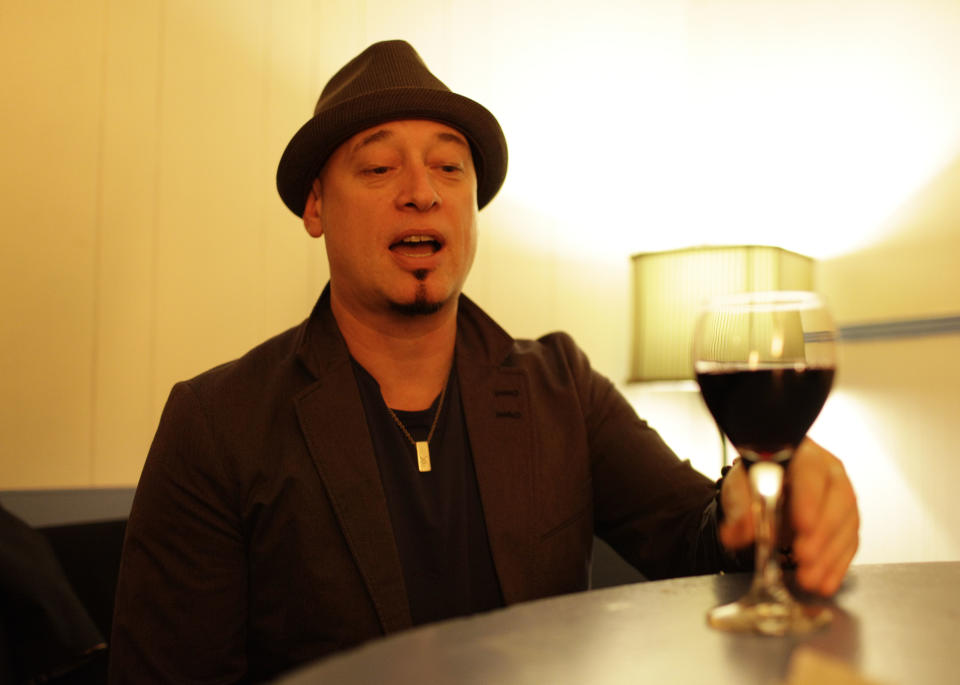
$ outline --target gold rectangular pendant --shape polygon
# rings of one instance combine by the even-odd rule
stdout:
[[[431,466],[429,448],[428,442],[424,441],[416,441],[415,443],[417,455],[418,468],[420,472],[427,472],[431,471]]]

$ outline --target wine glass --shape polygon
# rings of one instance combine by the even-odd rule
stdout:
[[[823,299],[815,293],[781,291],[745,293],[714,298],[702,309],[695,328],[693,348],[694,371],[706,404],[721,430],[737,450],[747,470],[753,496],[753,510],[756,527],[756,558],[754,578],[749,592],[738,601],[712,609],[708,614],[708,623],[717,629],[775,635],[809,632],[830,622],[832,615],[828,607],[804,604],[794,598],[785,586],[777,552],[777,538],[781,515],[780,506],[785,466],[820,411],[830,391],[835,371],[835,328]]]

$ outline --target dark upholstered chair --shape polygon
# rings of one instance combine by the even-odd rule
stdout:
[[[90,489],[53,491],[0,491],[0,521],[2,545],[0,552],[0,683],[49,682],[58,685],[100,685],[106,683],[108,649],[102,643],[109,641],[122,546],[132,489]]]
[[[115,590],[117,583],[126,519],[70,524],[38,528],[50,544],[71,586],[102,635],[109,641],[111,632]],[[97,653],[87,664],[53,682],[75,685],[106,684],[108,649]]]

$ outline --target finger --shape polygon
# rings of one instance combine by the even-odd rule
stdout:
[[[834,527],[813,554],[809,553],[802,557],[810,566],[828,566],[833,563],[844,554],[848,547],[856,547],[859,540],[859,517],[855,508]]]
[[[821,593],[825,596],[833,595],[838,590],[844,579],[858,548],[859,538],[857,533],[857,539],[854,544],[850,547],[841,561],[826,578],[822,585]]]
[[[737,549],[749,545],[754,540],[754,525],[752,509],[752,497],[745,469],[738,460],[734,465],[724,480],[721,496],[721,502],[723,507],[724,519],[720,527],[721,542],[730,549]]]
[[[797,535],[793,546],[795,555],[798,560],[813,562],[827,553],[827,547],[833,538],[851,522],[858,530],[859,522],[855,494],[840,461],[835,461],[828,466],[828,485],[821,498],[819,511],[809,511],[804,515],[810,519],[805,528],[797,527]]]
[[[724,521],[721,525],[719,531],[722,544],[727,548],[733,550],[740,549],[748,546],[753,542],[755,535],[752,516],[748,514],[742,517],[735,522]]]
[[[746,470],[738,459],[724,480],[721,495],[725,520],[737,521],[750,512],[752,497]]]
[[[859,544],[859,516],[854,491],[841,462],[824,450],[814,445],[817,449],[809,450],[797,471],[797,479],[792,488],[792,494],[801,502],[792,509],[797,535],[793,545],[794,558],[799,562],[797,580],[804,589],[826,595],[832,594],[839,587]],[[826,486],[819,492],[819,480],[825,475]],[[814,508],[813,502],[818,502],[818,508]]]
[[[804,589],[824,595],[833,594],[839,586],[856,552],[859,542],[859,520],[855,517],[850,517],[836,533],[826,546],[814,560],[801,563],[797,571],[797,581]]]
[[[788,477],[790,485],[791,520],[796,531],[801,534],[812,530],[818,523],[830,483],[832,466],[841,462],[811,441],[804,440],[791,461],[788,471]]]

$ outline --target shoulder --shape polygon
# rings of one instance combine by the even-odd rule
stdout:
[[[562,331],[554,331],[535,339],[514,339],[513,343],[512,356],[519,359],[527,358],[557,361],[572,362],[576,364],[587,363],[587,356],[569,333]]]
[[[483,310],[466,296],[461,296],[458,340],[465,351],[473,358],[483,357],[491,364],[504,367],[519,366],[545,366],[560,371],[564,369],[589,370],[589,363],[586,355],[579,347],[570,334],[560,331],[552,332],[535,339],[514,338]]]
[[[536,339],[515,339],[510,352],[503,365],[522,368],[535,377],[539,375],[551,380],[579,386],[599,375],[592,369],[587,355],[577,344],[569,333],[558,331],[546,334]]]
[[[552,332],[535,339],[514,338],[468,297],[461,296],[458,329],[458,344],[462,359],[504,371],[511,369],[522,370],[533,386],[542,390],[552,389],[566,393],[573,391],[579,395],[581,403],[590,403],[607,397],[614,392],[614,386],[607,378],[593,369],[586,354],[577,344],[569,333],[558,331]]]
[[[564,402],[574,401],[584,412],[597,405],[604,406],[617,395],[614,384],[591,366],[588,356],[567,332],[555,331],[535,339],[513,338],[481,309],[466,298],[461,302],[460,341],[462,360],[481,365],[490,371],[522,373],[535,396],[542,400],[548,397],[563,398]]]
[[[298,352],[305,324],[301,324],[260,343],[238,358],[214,367],[178,384],[187,387],[201,399],[213,396],[228,398],[249,395],[260,396],[280,385],[298,385],[310,380],[310,375],[299,361]]]
[[[294,433],[296,425],[296,398],[316,380],[300,361],[298,352],[301,327],[295,327],[263,342],[236,359],[217,366],[189,379],[174,384],[166,401],[148,457],[145,473],[163,473],[179,482],[220,482],[219,488],[226,488],[228,483],[248,482],[265,456],[274,454],[267,443]],[[229,495],[233,507],[240,505]]]

